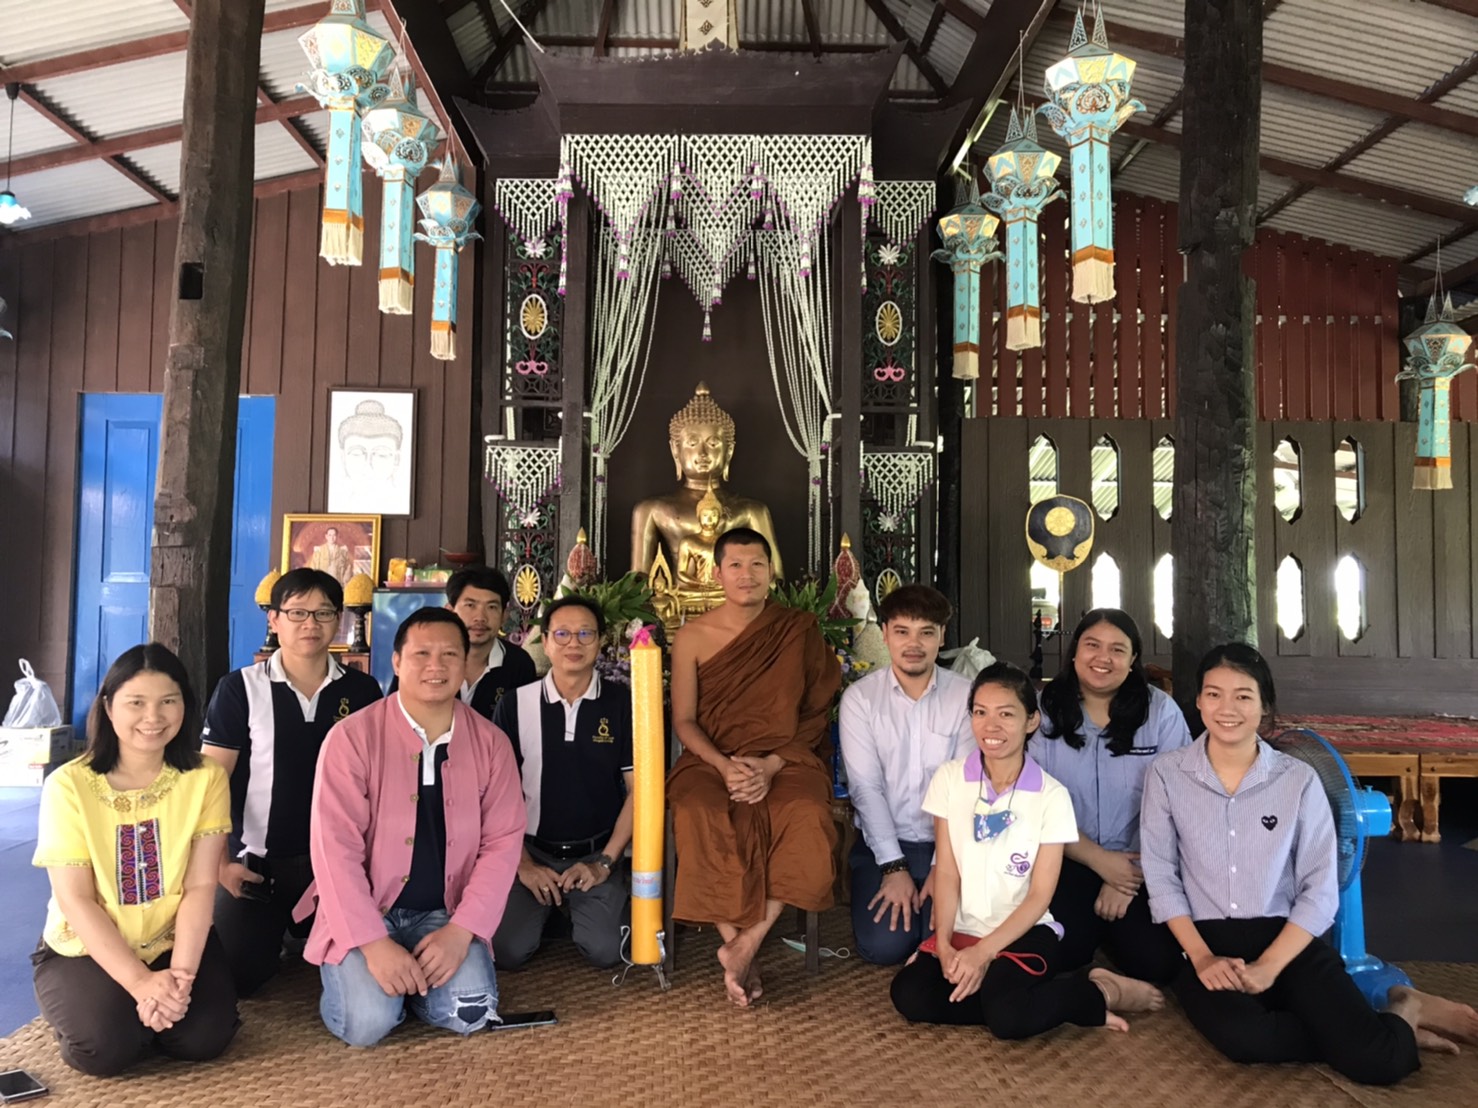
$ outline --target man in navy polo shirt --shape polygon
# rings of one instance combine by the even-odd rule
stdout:
[[[446,587],[446,607],[457,615],[467,629],[470,644],[459,698],[485,718],[492,720],[494,708],[506,693],[536,680],[536,669],[530,656],[520,646],[499,637],[511,591],[507,578],[500,570],[486,566],[471,566],[458,571],[449,578]],[[388,692],[397,692],[399,681],[394,678]]]
[[[313,879],[309,857],[309,812],[319,748],[334,723],[382,697],[378,684],[370,675],[342,666],[329,652],[343,609],[343,588],[331,574],[304,567],[284,574],[273,587],[267,622],[281,645],[267,660],[229,674],[218,683],[207,710],[202,752],[222,764],[230,777],[232,829],[219,880],[213,923],[228,955],[239,996],[251,995],[277,972],[284,932],[305,938],[311,921],[292,926],[291,911]]]
[[[571,595],[551,603],[543,621],[543,639],[552,667],[543,681],[524,686],[500,700],[492,721],[511,737],[520,767],[528,821],[522,857],[503,918],[492,942],[497,967],[516,970],[537,951],[550,911],[568,905],[576,944],[590,964],[605,968],[620,962],[621,930],[629,909],[629,888],[622,856],[631,839],[633,766],[630,692],[624,685],[602,681],[594,667],[604,629],[604,616],[593,600]]]

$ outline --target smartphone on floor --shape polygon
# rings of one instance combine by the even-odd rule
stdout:
[[[0,1103],[7,1104],[14,1103],[46,1095],[49,1091],[45,1085],[27,1071],[16,1069],[0,1073]]]
[[[500,1013],[501,1022],[487,1024],[487,1030],[496,1030],[553,1025],[558,1023],[554,1010],[541,1010],[537,1011],[514,1013]]]

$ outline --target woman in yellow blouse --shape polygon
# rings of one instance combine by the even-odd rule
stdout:
[[[223,1052],[237,1029],[236,996],[223,950],[211,929],[215,884],[230,824],[227,776],[217,763],[202,759],[194,746],[200,719],[185,669],[174,653],[157,643],[128,649],[110,668],[88,717],[88,753],[56,770],[44,783],[34,864],[47,869],[52,890],[42,942],[33,957],[35,989],[43,1017],[52,1025],[66,1063],[96,1077],[118,1073],[154,1049],[181,1060],[207,1060]]]

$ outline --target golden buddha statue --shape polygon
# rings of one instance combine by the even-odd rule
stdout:
[[[756,530],[771,543],[777,577],[782,570],[769,509],[762,502],[734,494],[725,488],[735,444],[735,421],[713,399],[706,385],[700,382],[693,397],[670,421],[670,447],[680,488],[670,493],[639,502],[632,515],[632,570],[650,575],[661,552],[664,576],[670,575],[672,591],[683,597],[685,610],[698,613],[720,602],[723,591],[712,579],[714,541],[727,529],[744,526]]]

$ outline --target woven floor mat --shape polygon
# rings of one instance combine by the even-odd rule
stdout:
[[[373,1050],[344,1048],[323,1029],[317,1014],[318,974],[297,964],[241,1008],[243,1028],[223,1059],[206,1065],[151,1061],[119,1079],[100,1082],[63,1065],[48,1030],[39,1019],[0,1043],[0,1068],[27,1068],[52,1088],[45,1105],[106,1105],[121,1108],[315,1108],[464,1104],[597,1106],[860,1105],[925,1102],[931,1105],[1129,1105],[1146,1108],[1360,1105],[1463,1106],[1478,1104],[1478,1048],[1456,1058],[1425,1055],[1423,1069],[1394,1090],[1361,1088],[1315,1066],[1237,1066],[1226,1062],[1196,1035],[1173,1004],[1165,1012],[1132,1018],[1130,1034],[1067,1027],[1024,1043],[1000,1043],[983,1030],[912,1027],[895,1015],[887,998],[891,970],[828,958],[815,978],[805,973],[801,955],[772,940],[762,952],[765,1000],[755,1011],[734,1011],[724,999],[713,931],[684,932],[675,985],[662,994],[650,969],[634,970],[622,988],[581,961],[568,940],[553,941],[527,971],[500,975],[503,1010],[557,1009],[559,1026],[478,1034],[467,1040],[410,1021]],[[1422,988],[1478,1004],[1478,965],[1417,963],[1407,967]],[[848,944],[852,938],[844,908],[823,920],[823,945]]]

